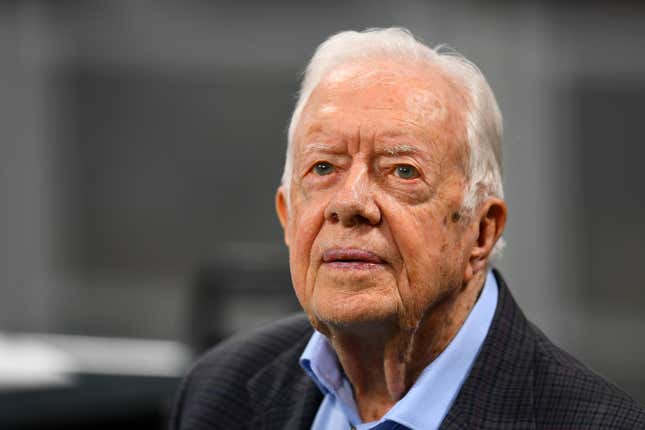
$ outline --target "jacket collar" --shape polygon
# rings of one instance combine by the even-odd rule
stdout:
[[[452,407],[441,425],[440,429],[495,429],[510,425],[515,429],[532,429],[536,427],[533,412],[533,359],[534,347],[533,338],[528,335],[530,331],[529,324],[513,298],[505,282],[498,271],[493,270],[499,286],[498,304],[491,327],[472,369]]]
[[[310,428],[322,400],[322,394],[298,364],[298,359],[313,332],[304,314],[299,322],[303,328],[304,334],[290,347],[272,359],[257,373],[247,382],[247,388],[254,411],[254,419],[250,428],[259,429],[301,429]]]

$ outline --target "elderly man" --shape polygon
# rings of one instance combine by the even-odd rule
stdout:
[[[275,202],[289,252],[293,286],[307,317],[295,316],[247,336],[234,338],[214,348],[197,364],[184,383],[172,422],[176,429],[238,428],[387,429],[483,428],[645,428],[645,415],[641,406],[557,348],[521,314],[499,273],[489,271],[489,260],[498,250],[507,215],[501,183],[501,117],[495,98],[479,69],[460,55],[432,50],[401,28],[338,33],[320,46],[308,66],[291,123],[284,175]]]

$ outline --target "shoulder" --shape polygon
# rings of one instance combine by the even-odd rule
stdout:
[[[263,366],[267,362],[266,358],[286,349],[302,338],[311,336],[312,329],[305,315],[298,313],[254,330],[236,335],[222,342],[210,349],[200,357],[193,367],[191,373],[222,366],[226,369],[236,369],[240,367],[249,368],[255,368]],[[231,361],[232,357],[237,360]]]
[[[215,346],[202,355],[187,373],[176,399],[172,420],[172,428],[239,428],[240,424],[251,415],[252,400],[247,389],[247,384],[260,373],[264,371],[268,363],[274,361],[287,352],[290,358],[297,362],[297,358],[313,330],[304,314],[297,314],[248,333],[237,335]]]
[[[535,340],[534,359],[534,396],[536,419],[539,424],[547,427],[555,425],[573,425],[585,428],[603,428],[622,429],[645,428],[645,409],[627,394],[592,371],[566,352],[555,345],[534,325],[529,324],[529,329],[534,335]]]
[[[505,282],[499,273],[495,272],[499,288],[498,302],[494,318],[485,341],[455,404],[457,408],[448,416],[451,421],[466,423],[466,427],[475,427],[500,428],[501,423],[512,422],[516,428],[554,428],[621,429],[645,428],[645,412],[642,405],[589,369],[550,341],[538,328],[528,321],[514,300]]]

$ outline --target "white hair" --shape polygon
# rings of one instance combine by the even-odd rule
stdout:
[[[337,67],[355,61],[384,57],[404,62],[425,63],[430,67],[436,67],[459,88],[462,88],[467,102],[465,108],[465,123],[468,148],[468,163],[466,171],[468,182],[464,194],[462,210],[472,213],[487,196],[503,197],[502,174],[502,116],[493,92],[478,67],[459,53],[439,47],[433,49],[416,40],[409,30],[402,28],[374,28],[360,32],[352,31],[344,31],[331,36],[318,47],[308,65],[304,74],[298,98],[288,129],[288,144],[282,182],[289,206],[289,191],[293,170],[293,158],[294,134],[304,108],[312,92],[325,76]],[[500,254],[505,242],[500,237],[493,250],[493,256]]]

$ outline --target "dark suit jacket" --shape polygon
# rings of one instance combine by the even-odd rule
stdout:
[[[605,381],[549,341],[541,331],[527,321],[515,302],[500,275],[495,272],[500,289],[498,303],[490,330],[472,368],[453,405],[440,426],[445,429],[645,429],[645,409],[614,386]],[[180,390],[171,423],[172,429],[306,429],[310,428],[323,396],[299,366],[298,359],[313,331],[303,314],[283,320],[249,335],[232,338],[209,351],[190,371]]]

